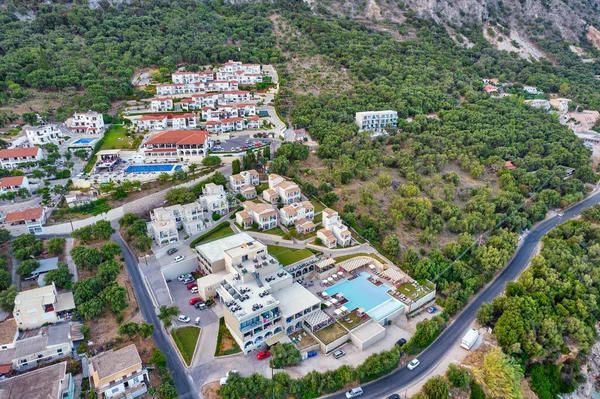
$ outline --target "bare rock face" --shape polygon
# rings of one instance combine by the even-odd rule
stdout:
[[[336,14],[374,21],[387,20],[401,22],[406,12],[413,12],[422,17],[431,18],[438,23],[459,27],[468,24],[484,25],[491,22],[519,32],[525,36],[543,36],[557,38],[572,42],[578,42],[588,31],[588,26],[593,25],[600,27],[600,0],[581,1],[571,0],[403,0],[332,0],[326,1],[304,0],[313,7],[322,6]]]

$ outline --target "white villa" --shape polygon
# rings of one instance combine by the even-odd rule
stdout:
[[[257,171],[252,169],[247,171],[242,171],[238,174],[232,175],[230,177],[230,185],[233,191],[238,192],[244,194],[244,191],[249,192],[253,190],[255,194],[256,192],[254,187],[259,185],[259,175]],[[243,195],[247,198],[249,196]]]
[[[287,226],[295,225],[297,221],[304,219],[314,220],[314,207],[310,201],[304,201],[302,202],[295,202],[283,207],[279,211],[280,219],[280,223]]]
[[[286,205],[300,201],[303,196],[299,187],[296,183],[289,181],[278,175],[274,174],[270,174],[268,177],[268,183],[269,189],[263,191],[263,199],[271,203],[275,203],[279,200]]]
[[[198,234],[206,229],[207,227],[201,205],[197,202],[193,202],[188,204],[182,205],[177,204],[172,206],[156,208],[151,213],[151,217],[152,221],[148,224],[148,230],[155,240],[158,245],[162,246],[171,244],[179,241],[178,234],[178,230],[183,229],[189,236]]]
[[[343,247],[348,246],[351,242],[351,233],[346,225],[343,224],[338,212],[326,207],[322,212],[322,224],[323,228],[317,232],[317,237],[321,239],[322,243],[329,248],[334,248],[336,244]]]
[[[173,104],[173,99],[169,97],[165,97],[159,98],[161,97],[157,98],[150,99],[151,109],[154,112],[167,112],[173,110],[174,105]]]
[[[229,211],[229,204],[225,190],[223,186],[212,183],[207,183],[203,190],[203,194],[200,198],[200,202],[205,210],[216,213],[220,215],[226,215]]]
[[[19,164],[24,163],[32,162],[36,164],[39,160],[44,159],[44,156],[41,147],[25,147],[21,148],[16,148],[0,150],[0,164],[2,168],[9,169],[14,169],[19,167]]]
[[[49,143],[57,144],[61,144],[65,141],[62,138],[62,131],[54,124],[47,124],[49,125],[35,126],[30,126],[28,125],[23,128],[26,134],[27,139],[32,146],[38,145],[42,146]]]
[[[246,201],[242,204],[245,209],[236,213],[236,222],[243,228],[250,228],[255,222],[261,230],[266,230],[277,227],[278,221],[277,211],[271,205],[260,203],[255,203],[251,201]]]
[[[385,131],[385,127],[389,126],[396,127],[398,118],[397,111],[387,110],[385,111],[377,111],[357,112],[355,115],[355,121],[358,126],[360,131],[368,130],[373,131],[376,133],[381,133]]]
[[[102,114],[92,111],[88,111],[85,113],[75,113],[72,118],[71,122],[70,129],[72,133],[85,134],[103,134],[105,131],[105,127]]]

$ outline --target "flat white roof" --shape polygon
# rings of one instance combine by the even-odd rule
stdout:
[[[298,283],[293,283],[291,285],[273,293],[273,295],[279,302],[279,307],[283,316],[287,317],[295,315],[295,314],[320,303],[320,299]]]
[[[204,244],[196,246],[197,251],[201,253],[210,263],[224,259],[224,252],[235,247],[255,241],[255,239],[246,233],[242,232],[232,236],[227,237]]]
[[[352,330],[352,334],[361,341],[364,342],[374,336],[378,335],[383,330],[385,330],[383,326],[376,322],[372,321],[368,321],[362,325]]]
[[[199,287],[207,287],[211,286],[215,284],[218,284],[225,279],[225,276],[229,273],[225,270],[212,274],[207,275],[196,280]]]

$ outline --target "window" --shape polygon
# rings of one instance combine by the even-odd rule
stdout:
[[[113,393],[113,394],[119,392],[120,388],[118,387],[114,388],[110,391]]]
[[[61,348],[60,347],[57,351],[57,354],[62,354],[63,353],[63,349]]]

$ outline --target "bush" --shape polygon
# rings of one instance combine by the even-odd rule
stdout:
[[[458,367],[454,364],[450,364],[446,372],[446,376],[453,387],[463,389],[467,388],[470,382],[470,376],[469,371],[461,367]]]
[[[212,220],[216,222],[216,221],[220,220],[221,216],[217,212],[213,212],[212,215]]]
[[[485,393],[480,385],[475,382],[471,382],[471,390],[470,399],[486,399],[486,397]]]
[[[270,362],[270,367],[279,369],[287,366],[296,364],[301,361],[301,355],[299,350],[291,343],[285,343],[283,344],[277,344],[271,348],[272,356]]]

